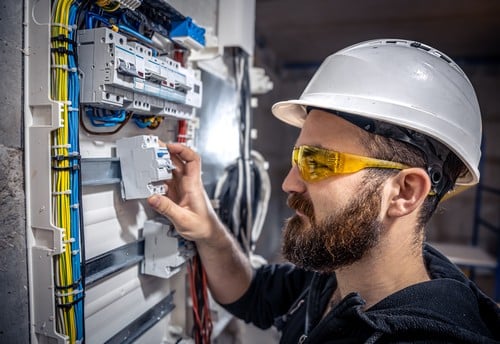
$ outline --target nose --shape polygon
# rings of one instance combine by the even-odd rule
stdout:
[[[284,180],[282,184],[282,190],[287,193],[291,193],[293,192],[298,193],[302,193],[306,191],[306,189],[305,184],[301,177],[297,166],[292,166]]]

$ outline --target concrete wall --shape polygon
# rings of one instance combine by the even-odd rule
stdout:
[[[0,119],[0,297],[1,303],[0,310],[0,343],[29,343],[28,302],[26,248],[26,228],[24,178],[23,129],[23,108],[22,104],[23,92],[23,24],[23,1],[2,1],[0,8],[0,62],[0,74],[2,78],[0,85],[0,106],[1,112]]]

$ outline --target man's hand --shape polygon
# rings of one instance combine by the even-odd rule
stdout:
[[[147,201],[156,211],[165,216],[173,223],[178,233],[187,239],[195,242],[204,267],[206,271],[209,285],[213,296],[219,303],[231,303],[241,297],[250,285],[252,277],[252,270],[248,258],[243,254],[235,240],[227,231],[213,209],[203,186],[201,178],[201,161],[199,155],[184,145],[178,144],[167,144],[171,158],[176,167],[172,172],[174,177],[167,182],[168,189],[167,196],[153,195]]]
[[[149,205],[153,207],[156,211],[165,216],[172,222],[180,235],[189,240],[196,241],[207,239],[213,234],[214,227],[221,226],[204,189],[201,177],[201,160],[198,154],[184,145],[180,144],[166,144],[172,160],[176,167],[172,172],[173,178],[167,181],[167,197],[159,195],[153,195],[148,200]]]

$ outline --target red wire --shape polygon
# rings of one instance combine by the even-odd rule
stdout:
[[[185,143],[187,140],[187,133],[188,125],[187,120],[178,120],[178,128],[177,141],[181,143]]]
[[[213,329],[209,305],[208,292],[208,286],[206,273],[201,263],[200,257],[196,255],[191,260],[188,266],[188,272],[190,284],[190,290],[193,306],[193,316],[194,320],[193,333],[196,344],[209,344],[211,339],[212,329]],[[197,288],[201,288],[201,294],[202,300],[197,299],[199,295],[197,292]]]

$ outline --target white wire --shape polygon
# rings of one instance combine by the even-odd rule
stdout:
[[[251,153],[253,161],[257,169],[260,176],[261,182],[260,198],[257,204],[254,222],[252,227],[251,238],[252,245],[255,245],[260,236],[263,229],[264,224],[268,209],[268,206],[271,194],[271,183],[269,175],[266,167],[267,163],[264,158],[258,151],[252,150]]]

